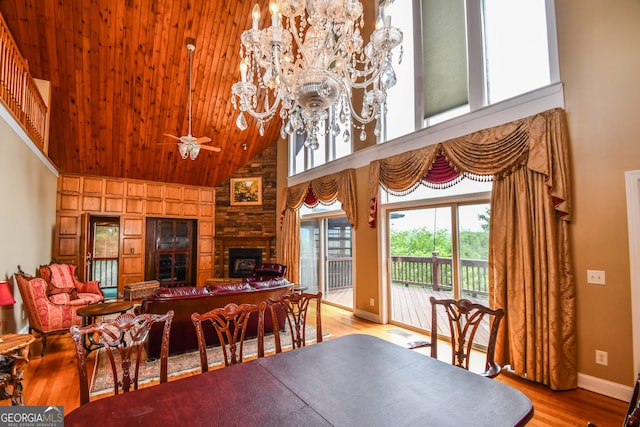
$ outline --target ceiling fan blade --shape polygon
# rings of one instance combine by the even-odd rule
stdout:
[[[202,149],[211,151],[216,152],[220,152],[221,150],[221,148],[219,147],[212,147],[210,146],[200,145],[201,150]]]
[[[165,133],[165,134],[162,135],[178,140],[181,140],[180,137],[178,137],[174,135]]]
[[[210,142],[213,140],[209,137],[203,136],[204,137],[200,137],[195,140],[196,143],[201,144]]]

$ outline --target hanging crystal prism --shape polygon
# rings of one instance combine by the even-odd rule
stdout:
[[[346,143],[350,142],[351,136],[350,132],[348,129],[344,131],[343,137],[343,141]]]
[[[384,69],[380,78],[381,84],[386,90],[392,87],[397,83],[397,79],[394,71],[391,65],[392,64],[388,64]]]
[[[334,121],[332,128],[332,134],[335,138],[336,137],[338,136],[340,132],[340,128],[338,124],[335,122]]]
[[[365,141],[367,137],[367,135],[364,129],[363,128],[359,136],[359,137],[361,141]]]
[[[247,122],[242,111],[240,113],[237,118],[236,123],[237,127],[242,131],[246,130],[248,126]]]

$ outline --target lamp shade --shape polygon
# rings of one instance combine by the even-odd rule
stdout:
[[[0,306],[5,306],[15,304],[16,301],[14,299],[9,289],[8,282],[4,281],[0,281]]]

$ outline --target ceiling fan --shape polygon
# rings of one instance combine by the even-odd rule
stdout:
[[[195,41],[191,40],[188,40],[186,47],[189,52],[189,87],[188,134],[180,137],[166,133],[163,135],[181,141],[177,143],[180,154],[183,159],[191,158],[192,160],[196,159],[200,150],[203,149],[215,152],[220,152],[221,148],[212,146],[202,145],[212,141],[211,138],[206,136],[197,138],[192,135],[192,67],[192,56],[195,49]]]

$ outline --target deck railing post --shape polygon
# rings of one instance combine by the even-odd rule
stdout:
[[[433,251],[432,254],[432,288],[435,292],[439,290],[440,278],[440,267],[438,262],[438,258],[439,252],[437,251]]]

